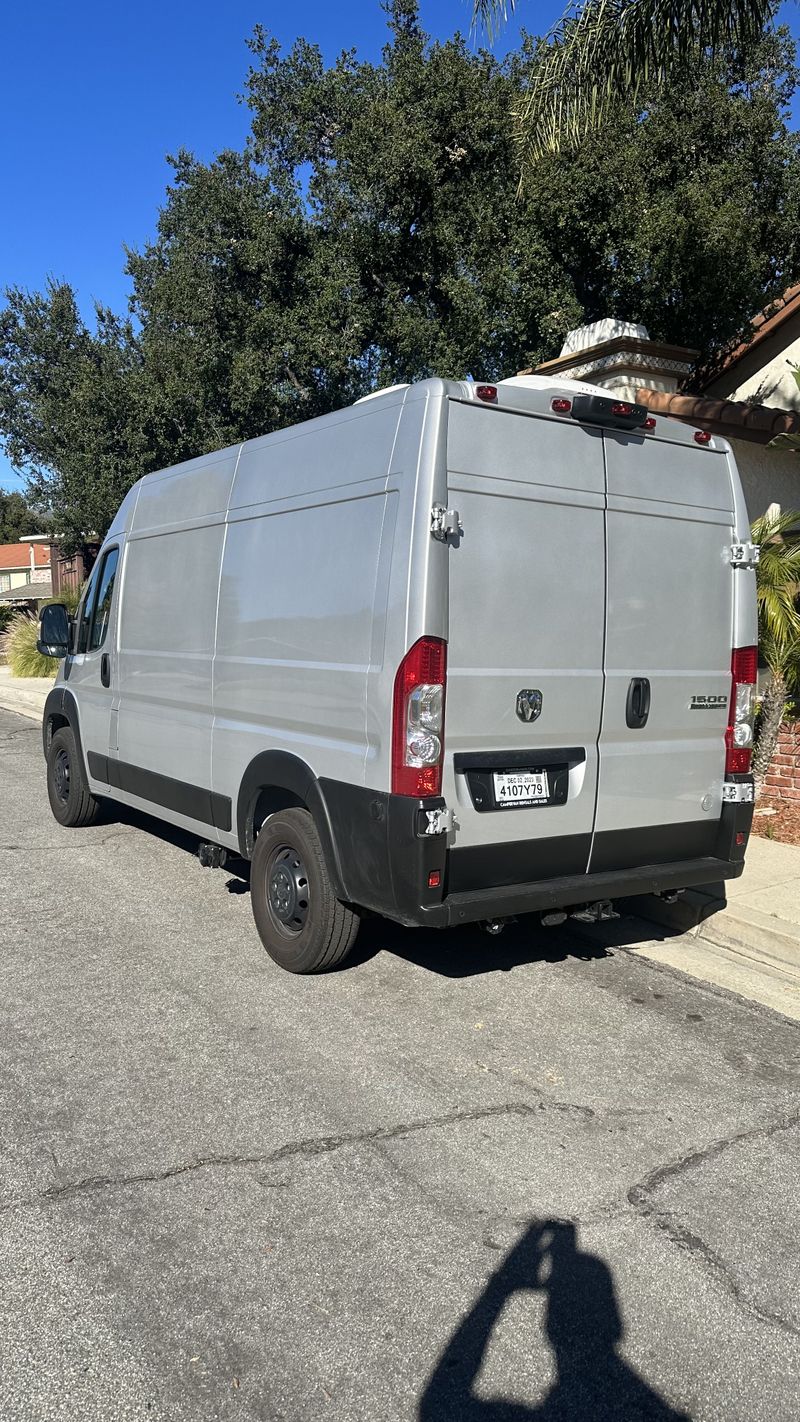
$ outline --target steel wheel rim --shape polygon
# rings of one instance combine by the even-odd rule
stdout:
[[[292,846],[282,846],[273,853],[267,871],[267,902],[271,918],[279,931],[287,936],[296,936],[302,933],[306,923],[310,906],[310,889],[307,872],[301,854]]]
[[[66,803],[69,797],[70,783],[70,760],[69,753],[61,747],[57,753],[54,764],[54,786],[57,799],[62,803]]]

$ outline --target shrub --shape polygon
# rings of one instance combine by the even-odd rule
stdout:
[[[39,633],[39,619],[28,612],[21,612],[14,615],[2,640],[12,675],[19,677],[54,677],[58,667],[57,659],[44,656],[36,649],[36,643]]]
[[[74,617],[77,611],[86,584],[84,581],[77,590],[65,589],[56,597],[45,599],[39,604],[40,612],[46,605],[61,603],[65,605],[70,616]]]

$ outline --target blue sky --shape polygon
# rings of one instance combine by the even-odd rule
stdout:
[[[11,1],[0,9],[0,53],[4,57],[0,104],[0,188],[6,199],[0,230],[0,291],[11,284],[40,290],[49,274],[72,282],[87,316],[95,298],[121,311],[126,303],[123,244],[138,246],[152,234],[169,173],[164,155],[183,146],[206,160],[222,148],[241,145],[247,130],[247,110],[237,102],[248,67],[247,37],[259,22],[287,46],[300,34],[318,43],[329,60],[343,48],[355,47],[364,57],[377,57],[387,32],[379,0],[352,0],[340,7],[309,0],[303,7],[241,1],[140,0],[134,7],[118,7],[87,0],[71,6],[47,0]],[[422,23],[429,32],[442,39],[458,28],[467,33],[472,9],[468,0],[421,0]],[[524,0],[499,41],[500,50],[517,41],[520,20],[532,31],[543,32],[562,10],[553,0]],[[20,487],[22,482],[0,452],[0,487]],[[785,5],[786,22],[800,35],[800,9]]]

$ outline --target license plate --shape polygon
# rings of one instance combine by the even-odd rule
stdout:
[[[546,772],[519,771],[513,772],[495,773],[493,777],[495,800],[498,807],[547,802],[549,795],[549,784]]]

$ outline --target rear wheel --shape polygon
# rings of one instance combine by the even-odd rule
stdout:
[[[101,805],[88,789],[74,733],[68,725],[57,730],[52,737],[47,758],[47,784],[49,801],[54,817],[64,827],[81,827],[93,824],[98,819]]]
[[[341,962],[354,943],[359,927],[359,917],[336,898],[326,867],[321,846],[312,817],[307,810],[292,808],[273,814],[264,823],[256,841],[251,868],[251,898],[255,922],[264,947],[279,965],[294,973],[314,973],[324,971]]]

